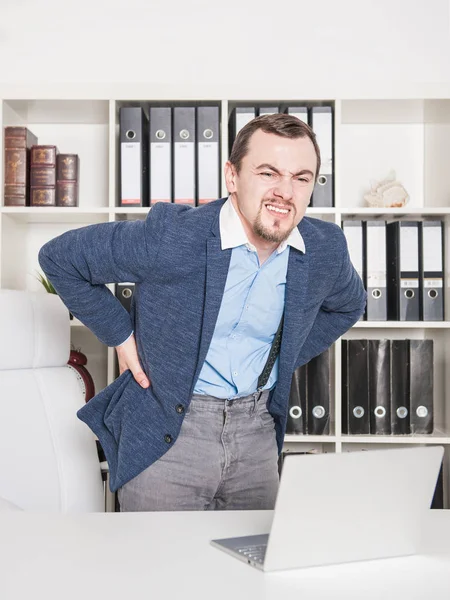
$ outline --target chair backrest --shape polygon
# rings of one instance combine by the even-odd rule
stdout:
[[[67,364],[70,352],[70,327],[69,312],[57,295],[14,290],[0,289],[0,497],[25,510],[60,512],[87,512],[104,510],[104,492],[94,435],[75,415],[84,402],[76,375]]]

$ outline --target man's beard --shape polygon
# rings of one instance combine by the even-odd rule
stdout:
[[[264,205],[262,205],[253,225],[253,230],[255,234],[266,241],[280,244],[288,238],[292,231],[293,231],[294,227],[287,230],[276,229],[272,229],[264,225],[262,221],[262,212],[264,209]],[[275,220],[275,227],[277,223]],[[293,208],[290,207],[292,212]]]

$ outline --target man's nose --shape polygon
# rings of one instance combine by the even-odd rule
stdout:
[[[282,198],[284,200],[290,200],[293,196],[293,187],[292,182],[290,177],[282,177],[277,183],[276,187],[274,189],[274,194],[278,197]]]

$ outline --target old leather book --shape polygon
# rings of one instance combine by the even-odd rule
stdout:
[[[58,148],[54,145],[33,145],[31,149],[31,206],[56,206],[56,161],[58,154]]]
[[[69,206],[73,207],[78,206],[79,176],[79,156],[76,154],[59,154],[56,158],[56,206]]]
[[[74,207],[78,206],[78,183],[75,181],[57,181],[56,186],[56,205],[59,206]]]
[[[38,139],[30,130],[23,126],[19,127],[8,126],[4,128],[4,146],[5,150],[4,157],[4,206],[30,206],[30,170],[31,146],[38,144]]]

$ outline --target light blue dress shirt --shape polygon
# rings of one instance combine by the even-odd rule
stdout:
[[[221,250],[232,248],[232,254],[223,298],[211,343],[204,363],[194,389],[194,393],[228,399],[246,396],[256,391],[258,379],[266,363],[284,309],[285,289],[289,254],[288,245],[305,252],[304,240],[296,226],[290,235],[261,266],[256,249],[249,241],[239,217],[229,197],[220,211]],[[278,374],[278,357],[268,381],[264,389],[270,389],[276,385]]]

